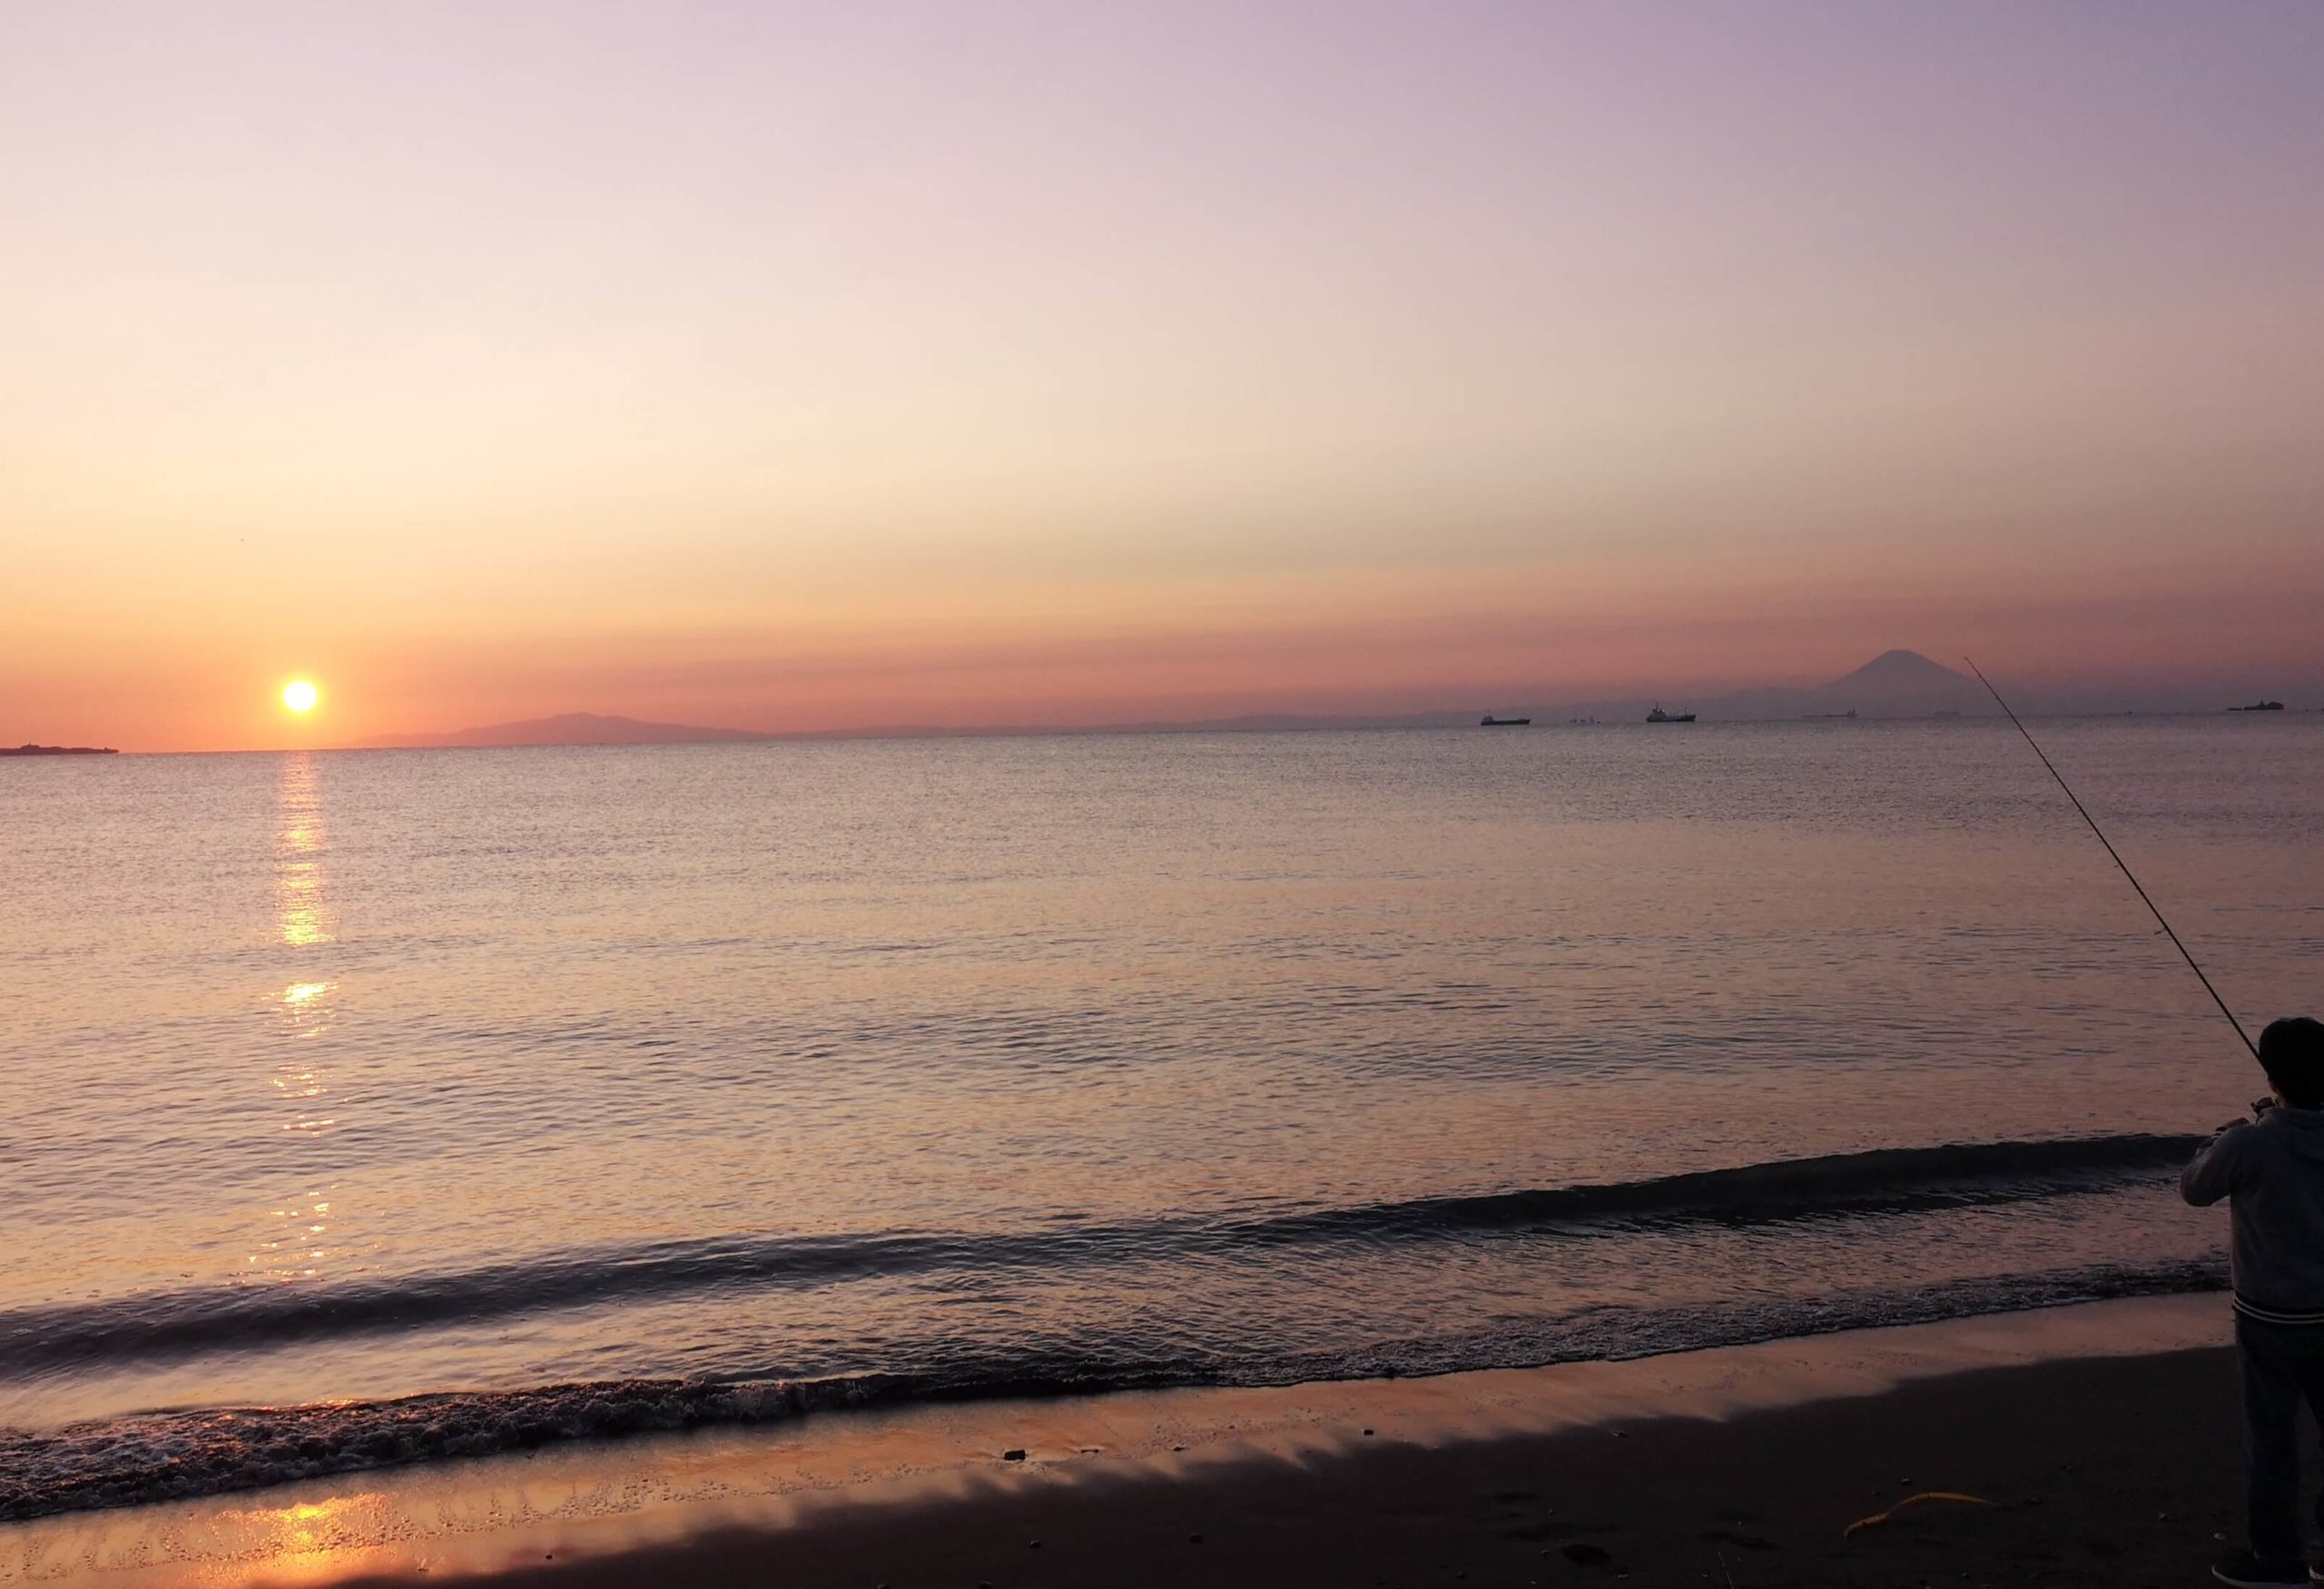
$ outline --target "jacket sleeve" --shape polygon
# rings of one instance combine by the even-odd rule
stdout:
[[[2179,1188],[2185,1201],[2198,1207],[2209,1206],[2235,1192],[2248,1132],[2253,1129],[2248,1122],[2238,1122],[2219,1132],[2181,1172]]]

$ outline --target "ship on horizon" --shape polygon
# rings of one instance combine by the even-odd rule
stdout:
[[[1658,702],[1644,720],[1650,724],[1671,723],[1690,723],[1696,721],[1696,713],[1676,714],[1667,713]]]
[[[1530,716],[1513,717],[1498,717],[1489,713],[1482,717],[1479,726],[1489,727],[1524,726],[1531,725]]]
[[[2278,700],[2263,700],[2249,706],[2232,706],[2227,709],[2232,712],[2280,712],[2285,710],[2284,703]]]

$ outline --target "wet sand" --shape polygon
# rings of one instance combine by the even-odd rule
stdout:
[[[1682,1584],[1686,1585],[2197,1583],[2235,1506],[2234,1373],[2221,1298],[2126,1301],[1608,1364],[1260,1390],[1157,1393],[842,1416],[761,1431],[587,1447],[30,1525],[0,1533],[0,1582],[431,1584],[482,1575],[515,1584],[1019,1585]],[[1966,1492],[1992,1505],[1927,1500],[1849,1535],[1848,1525],[1932,1490]]]

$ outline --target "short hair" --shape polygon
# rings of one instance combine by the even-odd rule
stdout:
[[[2305,1016],[2278,1019],[2265,1028],[2259,1041],[2259,1058],[2264,1071],[2288,1104],[2301,1109],[2324,1108],[2324,1023]]]

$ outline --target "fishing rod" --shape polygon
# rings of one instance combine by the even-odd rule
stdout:
[[[2256,1060],[2259,1050],[2221,995],[2092,815],[1993,684],[1970,658],[1963,658],[2007,715],[2132,887],[2231,1026]]]

